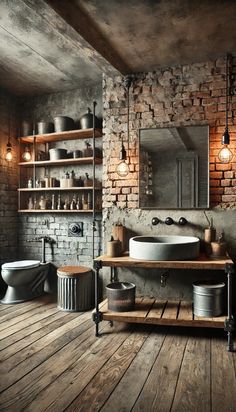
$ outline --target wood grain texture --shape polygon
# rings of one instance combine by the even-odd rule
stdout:
[[[33,321],[29,325],[27,311],[22,312],[23,304],[17,317],[12,310],[12,319],[7,318],[4,323],[9,332],[8,336],[2,340],[5,348],[0,348],[1,371],[0,376],[0,383],[2,390],[0,394],[0,409],[5,412],[25,411],[30,412],[97,411],[108,412],[113,411],[126,412],[135,411],[162,412],[169,411],[208,412],[235,411],[235,379],[236,353],[227,353],[226,348],[226,335],[224,331],[207,328],[203,329],[177,328],[166,326],[146,324],[129,324],[122,321],[114,322],[113,328],[106,322],[101,322],[99,329],[101,333],[99,338],[95,337],[95,327],[91,319],[91,311],[84,313],[69,313],[58,310],[55,303],[41,301],[45,307],[43,312],[35,301],[35,308],[30,310]],[[178,317],[182,313],[183,320],[190,315],[188,302],[178,302],[171,307],[175,313],[176,304],[179,308]],[[151,311],[147,310],[148,316],[152,310],[160,317],[164,313],[165,303],[151,300]],[[101,311],[106,306],[107,300],[100,304]],[[18,317],[22,320],[18,322],[11,322]],[[25,313],[25,326],[22,317]],[[27,302],[25,308],[31,305]]]
[[[136,331],[130,335],[109,360],[101,369],[94,378],[92,382],[89,383],[85,389],[71,404],[67,409],[68,412],[90,411],[98,411],[108,398],[111,392],[120,380],[142,346],[148,335],[143,330],[142,334]],[[99,392],[96,389],[101,386],[103,390]]]
[[[127,254],[121,257],[110,258],[105,255],[100,256],[95,259],[95,261],[100,261],[102,264],[102,266],[119,267],[138,267],[149,268],[186,269],[192,269],[225,270],[225,264],[228,263],[233,264],[233,261],[230,259],[210,260],[210,259],[202,255],[198,259],[194,260],[184,261],[151,261],[135,259],[130,257]]]
[[[183,361],[177,384],[171,411],[176,412],[178,411],[185,412],[193,411],[198,412],[203,412],[211,411],[210,392],[210,340],[199,337],[198,339],[194,338],[189,338],[184,355]]]
[[[124,312],[116,312],[108,310],[107,302],[106,301],[101,309],[102,315],[104,320],[112,320],[133,323],[145,323],[159,325],[181,326],[215,328],[224,328],[224,323],[226,316],[211,318],[197,317],[193,316],[192,309],[192,302],[171,301],[155,300],[152,298],[136,298],[135,308],[134,311]]]
[[[167,336],[163,344],[159,354],[154,363],[153,367],[137,400],[132,410],[135,412],[147,411],[164,412],[170,411],[173,398],[177,382],[187,340],[187,336],[176,336]]]
[[[166,330],[162,329],[158,335],[156,332],[150,334],[138,353],[136,357],[127,370],[126,374],[122,378],[101,410],[102,412],[119,411],[125,412],[131,411],[150,373],[154,363],[164,342]]]
[[[236,359],[235,354],[227,352],[226,350],[222,350],[222,341],[218,338],[213,338],[211,342],[211,387],[212,407],[212,411],[220,411],[235,412],[236,408],[236,378],[235,371],[232,367]],[[224,383],[222,386],[222,381]]]

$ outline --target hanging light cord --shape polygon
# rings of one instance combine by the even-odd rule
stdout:
[[[129,102],[129,94],[130,84],[128,84],[127,87],[127,152],[129,157],[129,117],[130,113]]]
[[[226,60],[226,130],[228,130],[228,110],[229,112],[228,103],[228,86],[229,70],[229,56],[227,53]]]

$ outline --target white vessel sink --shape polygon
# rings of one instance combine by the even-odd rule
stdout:
[[[146,260],[162,260],[166,261],[179,260],[190,260],[195,259],[199,256],[199,252],[200,242],[199,238],[191,236],[136,236],[131,238],[129,242],[129,251],[130,257],[137,259]]]

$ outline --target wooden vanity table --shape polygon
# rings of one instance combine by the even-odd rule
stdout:
[[[96,336],[99,336],[99,324],[102,320],[111,321],[119,321],[131,323],[140,323],[162,325],[186,326],[197,327],[225,328],[228,335],[228,350],[233,352],[233,342],[234,320],[232,310],[232,280],[235,270],[233,261],[230,259],[211,260],[204,256],[200,256],[197,260],[181,261],[155,261],[139,260],[131,258],[128,254],[120,257],[111,258],[104,255],[98,257],[94,260],[95,278],[95,310],[93,314],[93,319],[96,326]],[[106,300],[99,304],[98,295],[98,284],[99,272],[102,267],[111,267],[111,281],[114,281],[114,274],[115,268],[153,268],[166,270],[171,269],[185,269],[208,270],[223,270],[227,275],[227,316],[209,318],[194,316],[192,309],[192,302],[180,300],[167,300],[144,297],[136,298],[134,311],[124,312],[116,312],[108,310],[107,304]]]

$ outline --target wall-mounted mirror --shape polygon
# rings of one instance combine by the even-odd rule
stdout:
[[[185,127],[176,127],[149,129],[140,129],[139,136],[139,207],[149,209],[153,208],[162,209],[184,209],[209,208],[209,126],[187,126]]]

